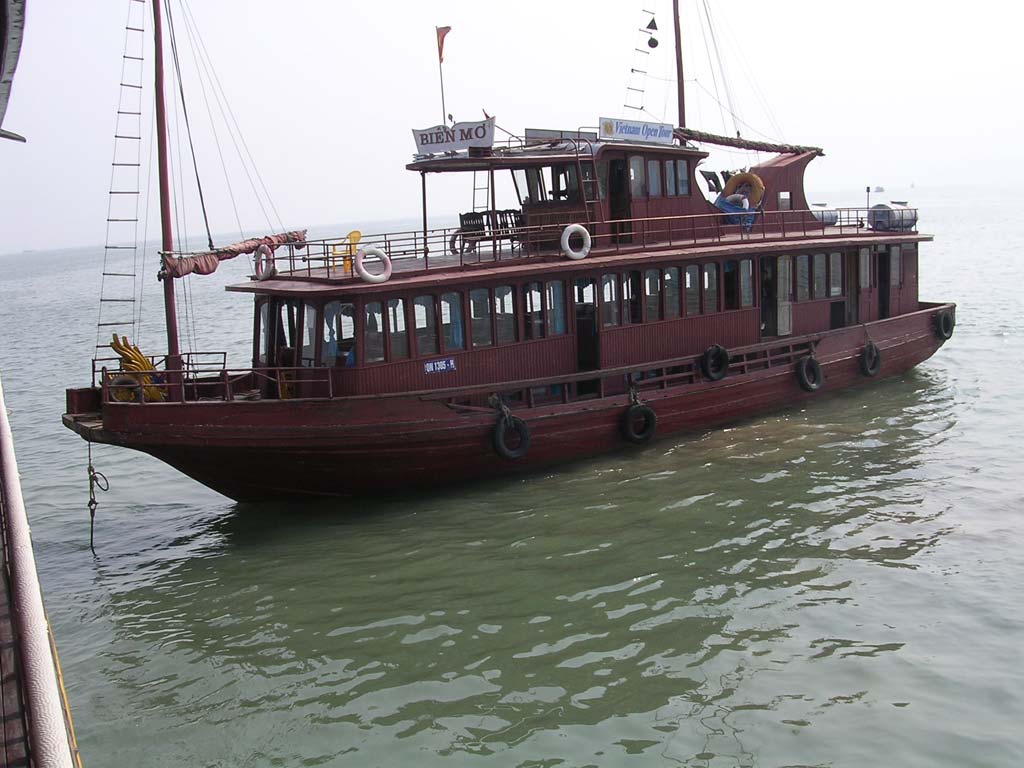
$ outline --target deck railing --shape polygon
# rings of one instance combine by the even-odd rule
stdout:
[[[452,227],[364,235],[355,246],[344,237],[318,239],[280,247],[274,257],[280,277],[335,279],[354,276],[353,262],[356,251],[373,246],[387,254],[395,269],[404,273],[442,269],[462,268],[533,257],[557,256],[560,252],[560,238],[569,221],[529,226],[500,225],[499,211],[487,211],[485,230],[468,232]],[[881,220],[867,208],[807,209],[736,214],[720,213],[623,219],[589,224],[594,255],[621,254],[653,249],[664,249],[725,242],[799,240],[821,237],[916,232],[917,209],[903,209],[893,212],[893,217]],[[368,269],[375,271],[374,256],[366,259]]]
[[[360,399],[386,397],[418,397],[431,400],[515,393],[522,394],[521,402],[529,406],[534,405],[535,389],[556,386],[562,387],[567,399],[572,385],[599,380],[600,396],[605,396],[605,386],[619,378],[640,390],[664,388],[685,379],[692,384],[700,380],[699,365],[700,355],[691,355],[600,370],[583,371],[540,379],[476,384],[430,390],[358,395],[340,392],[331,367],[283,367],[236,369],[219,368],[160,371],[145,374],[104,368],[100,370],[101,402],[150,406],[162,403],[179,403],[302,399],[307,400]],[[754,369],[794,363],[797,355],[810,352],[817,337],[804,337],[777,341],[776,345],[767,349],[759,345],[734,349],[730,355],[730,367],[734,373],[747,373]],[[146,394],[159,389],[160,397],[154,400]]]

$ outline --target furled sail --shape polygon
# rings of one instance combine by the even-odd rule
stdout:
[[[171,254],[163,254],[163,262],[165,275],[176,278],[192,274],[208,275],[216,271],[221,261],[232,259],[240,255],[254,253],[261,245],[267,245],[273,250],[284,243],[304,247],[306,238],[306,229],[275,234],[259,238],[253,238],[209,251],[179,256]]]
[[[759,151],[792,154],[801,154],[810,151],[816,155],[824,155],[823,149],[816,147],[773,143],[716,135],[688,128],[682,128],[676,127],[673,134],[679,139]]]

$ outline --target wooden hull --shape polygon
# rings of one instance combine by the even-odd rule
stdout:
[[[287,497],[356,496],[439,486],[534,470],[622,448],[621,421],[630,399],[623,395],[514,410],[529,426],[532,441],[526,456],[513,461],[498,456],[491,441],[497,415],[491,410],[454,410],[441,401],[415,397],[347,398],[328,400],[279,400],[153,404],[105,403],[101,422],[65,414],[65,424],[91,441],[120,445],[149,453],[205,485],[240,502]],[[802,389],[791,363],[729,376],[718,382],[700,381],[640,393],[643,400],[657,415],[657,437],[720,425],[904,372],[931,356],[943,342],[935,332],[934,315],[942,305],[886,320],[806,336],[824,373],[824,385],[814,393]],[[869,340],[880,348],[883,362],[876,378],[860,373],[859,355]]]

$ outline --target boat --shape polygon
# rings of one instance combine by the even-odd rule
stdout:
[[[167,352],[145,356],[127,337],[113,338],[114,356],[94,359],[91,384],[69,389],[63,423],[86,440],[144,451],[235,501],[370,495],[529,472],[813,401],[825,394],[899,375],[932,356],[954,332],[956,305],[918,298],[919,249],[933,238],[918,231],[916,209],[905,209],[899,227],[871,226],[867,208],[811,209],[804,190],[804,171],[822,149],[711,135],[686,126],[684,94],[680,88],[678,126],[600,116],[591,128],[530,130],[499,142],[494,117],[412,130],[417,154],[405,168],[421,177],[423,224],[414,230],[308,239],[303,231],[279,233],[194,253],[173,248],[164,180],[162,266]],[[225,259],[254,255],[254,275],[227,290],[250,297],[253,328],[250,367],[229,369],[223,356],[180,351],[173,282],[191,273],[209,274]],[[474,209],[460,212],[458,226],[428,227],[428,181],[437,174],[459,174],[474,184]],[[699,172],[718,196],[710,200],[698,186],[698,167],[709,156],[705,144],[754,149],[774,157],[737,173]],[[160,1],[154,0],[158,153],[165,180],[166,135],[162,98]],[[498,205],[495,184],[503,179],[514,189],[516,205]]]

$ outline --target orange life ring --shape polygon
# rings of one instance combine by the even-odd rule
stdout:
[[[746,182],[750,184],[751,188],[751,193],[748,198],[749,204],[751,209],[755,208],[760,204],[765,192],[765,186],[760,177],[753,173],[749,172],[743,172],[731,176],[726,183],[721,195],[723,199],[735,193],[739,186]]]

